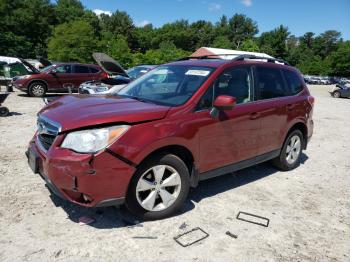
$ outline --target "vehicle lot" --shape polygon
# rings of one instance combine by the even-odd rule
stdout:
[[[350,99],[336,99],[329,96],[326,86],[310,86],[311,93],[316,97],[314,116],[315,126],[314,135],[303,157],[303,164],[298,168],[289,172],[280,172],[266,164],[261,165],[200,183],[199,187],[191,193],[181,215],[160,221],[144,222],[135,226],[128,226],[123,219],[124,213],[114,208],[85,209],[60,200],[55,197],[50,198],[41,178],[33,174],[27,165],[24,153],[28,142],[35,131],[36,113],[44,105],[41,99],[27,97],[18,92],[11,94],[5,104],[13,112],[11,116],[0,119],[0,261],[78,260],[129,261],[272,261],[308,260],[315,261],[350,261],[350,126],[348,120],[350,109]],[[180,247],[172,238],[177,235],[198,226],[210,234],[208,238],[187,248]],[[239,211],[244,211],[270,218],[270,224],[267,228],[237,220],[236,216]],[[83,215],[93,216],[96,220],[94,224],[81,226],[76,222]],[[237,240],[225,235],[226,230],[238,235]]]

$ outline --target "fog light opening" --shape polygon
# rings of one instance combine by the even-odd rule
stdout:
[[[82,194],[82,196],[85,202],[87,203],[91,203],[93,200],[91,197],[85,194]]]

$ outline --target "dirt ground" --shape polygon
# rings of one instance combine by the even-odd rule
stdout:
[[[27,144],[36,129],[36,114],[43,104],[41,99],[27,97],[18,91],[11,94],[5,104],[12,112],[10,116],[0,119],[0,261],[175,261],[350,261],[350,126],[349,122],[350,110],[350,99],[337,99],[330,97],[325,86],[311,86],[310,89],[316,100],[314,115],[315,126],[314,135],[302,158],[302,165],[295,170],[288,172],[280,172],[266,164],[260,165],[200,183],[199,187],[193,191],[180,214],[168,219],[131,225],[127,223],[127,214],[115,208],[85,209],[50,196],[41,177],[32,173],[26,162],[25,152]],[[209,237],[187,248],[182,247],[174,241],[172,237],[199,226],[208,233]],[[239,211],[245,211],[269,218],[270,222],[268,228],[237,220],[236,216]],[[96,223],[81,226],[77,221],[82,215],[89,215],[96,219]],[[239,237],[234,239],[224,233],[228,230]]]

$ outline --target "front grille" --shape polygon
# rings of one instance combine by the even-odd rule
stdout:
[[[61,130],[61,126],[57,123],[47,118],[40,116],[39,115],[38,122],[38,140],[43,149],[48,150],[49,150],[54,141],[58,134]]]
[[[38,137],[38,139],[42,146],[45,150],[49,150],[49,149],[53,143],[56,137],[56,136],[45,134],[39,134]]]

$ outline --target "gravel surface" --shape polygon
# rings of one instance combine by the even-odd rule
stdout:
[[[221,177],[202,182],[198,188],[192,191],[181,213],[177,216],[159,221],[141,223],[134,225],[125,211],[114,208],[86,209],[58,199],[49,193],[40,177],[32,173],[27,164],[24,151],[36,128],[36,114],[43,104],[41,99],[27,97],[18,91],[11,94],[4,104],[11,110],[11,115],[0,120],[0,261],[112,261],[350,261],[350,126],[349,122],[350,108],[350,99],[337,99],[330,97],[325,86],[309,86],[316,99],[314,114],[315,128],[313,137],[307,150],[302,157],[302,165],[291,172],[280,172],[267,164],[263,164]],[[208,233],[209,237],[187,248],[182,248],[172,238],[195,227],[200,227]],[[236,216],[239,211],[245,211],[269,218],[271,223],[268,228],[237,220]],[[89,216],[95,219],[94,223],[82,226],[78,222],[81,216]],[[227,230],[239,237],[235,238],[226,235]]]

